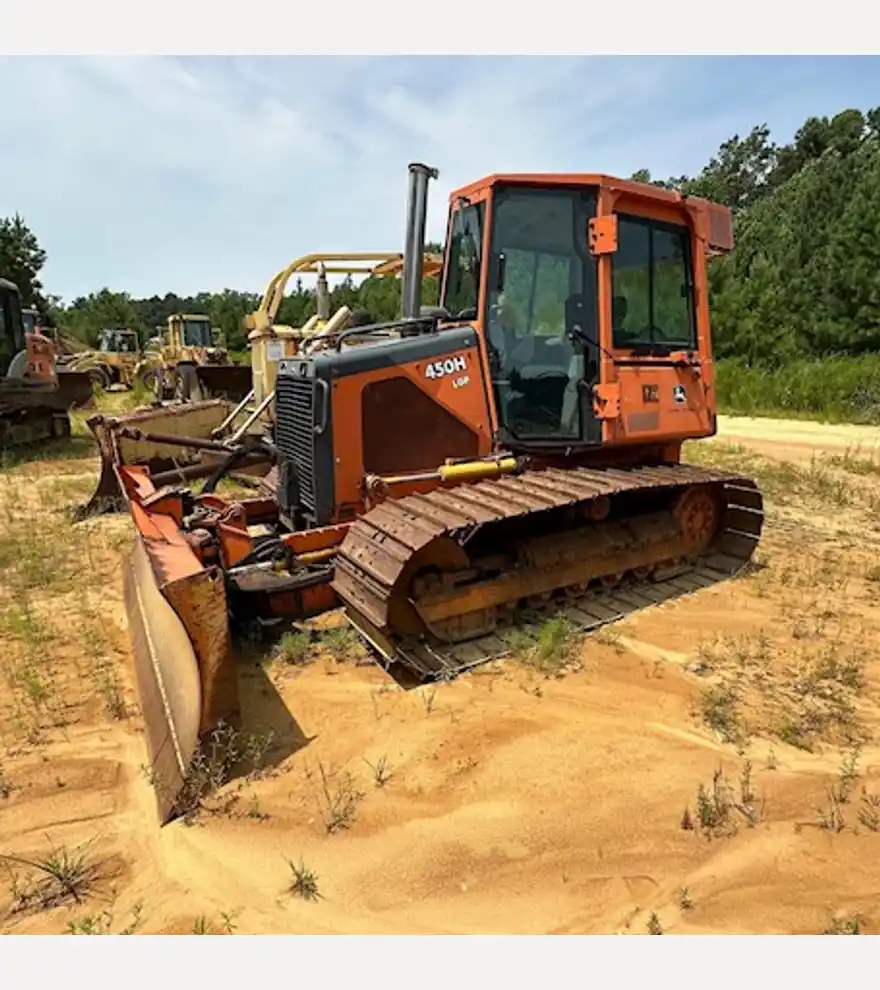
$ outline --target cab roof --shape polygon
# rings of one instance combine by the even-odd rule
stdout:
[[[467,197],[486,192],[493,186],[505,184],[543,187],[566,186],[600,187],[633,194],[640,197],[653,199],[659,202],[677,204],[685,200],[692,202],[709,202],[696,197],[687,196],[675,190],[669,190],[662,187],[600,173],[494,173],[453,191],[450,195],[450,202],[454,202],[460,196]]]

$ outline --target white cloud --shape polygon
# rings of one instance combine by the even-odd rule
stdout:
[[[397,249],[401,243],[408,161],[421,160],[440,168],[440,180],[433,185],[428,235],[441,238],[450,189],[494,171],[608,171],[626,174],[645,165],[658,174],[696,170],[731,132],[764,121],[792,128],[811,112],[828,113],[853,103],[851,92],[864,61],[843,78],[840,59],[834,60],[834,86],[811,70],[812,86],[790,86],[791,77],[807,78],[796,62],[768,65],[767,79],[753,79],[729,60],[658,58],[522,57],[363,57],[350,58],[0,58],[0,82],[7,123],[5,150],[17,134],[16,153],[0,158],[0,216],[20,211],[50,254],[43,282],[66,298],[108,286],[140,295],[233,287],[261,290],[272,273],[296,255],[318,250]],[[863,72],[859,92],[876,86],[877,69]],[[725,101],[713,107],[706,96],[714,85]],[[738,71],[744,81],[738,86],[729,81]]]

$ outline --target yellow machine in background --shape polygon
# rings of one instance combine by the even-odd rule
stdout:
[[[121,385],[128,389],[133,388],[138,376],[149,388],[150,380],[146,375],[142,349],[137,331],[129,328],[104,328],[100,335],[97,350],[88,349],[67,358],[65,365],[69,369],[88,373],[94,383],[105,390],[114,385]]]
[[[246,365],[236,365],[230,361],[226,349],[218,339],[219,334],[213,328],[209,317],[201,314],[173,314],[168,317],[166,329],[159,348],[148,352],[139,371],[159,400],[172,398],[186,402],[198,401],[211,396],[224,397],[237,402],[250,390],[250,371]]]
[[[181,404],[143,410],[118,418],[95,416],[86,422],[97,439],[101,456],[101,472],[95,493],[77,514],[81,518],[123,507],[114,464],[149,464],[153,471],[168,470],[168,480],[207,477],[224,460],[224,444],[235,445],[247,434],[256,442],[262,435],[274,433],[274,392],[279,360],[297,355],[303,347],[321,347],[322,339],[360,320],[346,305],[331,316],[328,274],[348,274],[378,277],[399,277],[403,270],[403,255],[399,252],[314,253],[296,259],[272,277],[257,309],[243,319],[252,355],[251,365],[194,364],[200,350],[212,334],[208,317],[184,315],[168,318],[168,339],[159,350],[144,353],[162,355],[163,370],[171,366],[175,389],[184,390],[179,368],[187,365],[201,376],[234,371],[247,378],[237,400],[231,396],[205,401],[185,401]],[[289,280],[294,275],[316,274],[316,313],[299,328],[275,323]],[[255,453],[251,461],[237,468],[242,473],[259,476],[269,474],[265,482],[270,490],[274,482],[269,462],[262,463]],[[169,460],[169,449],[161,436],[189,437],[198,443],[189,450],[177,446]],[[442,257],[428,254],[424,256],[424,277],[435,276],[442,268]],[[131,427],[126,436],[116,435],[111,443],[109,428],[122,421]],[[358,342],[374,338],[365,334]]]

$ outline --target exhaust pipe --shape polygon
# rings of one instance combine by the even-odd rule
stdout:
[[[430,179],[435,179],[439,176],[438,170],[420,163],[410,163],[409,168],[409,189],[406,218],[402,280],[402,315],[404,319],[418,318],[421,310],[421,297],[423,266],[423,258],[427,213],[428,184]]]
[[[320,320],[327,321],[330,317],[330,293],[324,263],[319,263],[316,287],[316,295],[317,315]]]

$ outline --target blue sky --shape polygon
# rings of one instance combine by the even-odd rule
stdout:
[[[806,116],[880,104],[880,57],[569,57],[554,56],[362,57],[172,58],[0,57],[0,83],[7,126],[0,166],[0,216],[21,212],[49,254],[42,282],[66,300],[106,286],[140,295],[234,288],[262,291],[271,275],[299,254],[322,250],[398,250],[401,245],[408,161],[423,160],[441,170],[432,192],[428,236],[442,237],[448,192],[484,174],[497,171],[602,171],[623,175],[645,166],[656,176],[697,172],[724,139],[767,121],[777,142],[788,140]]]

